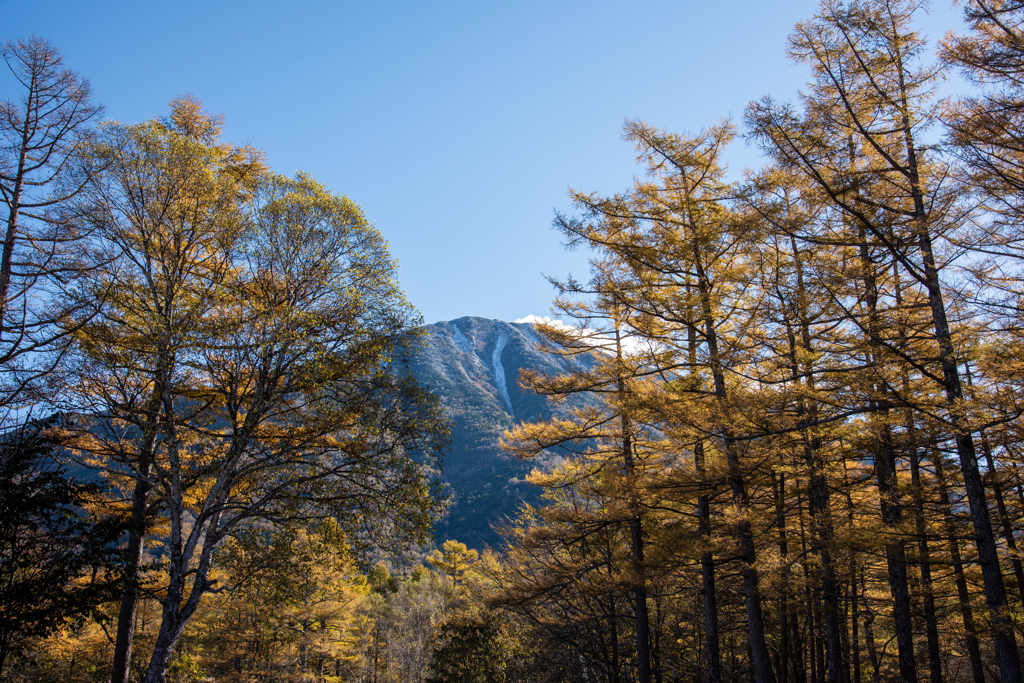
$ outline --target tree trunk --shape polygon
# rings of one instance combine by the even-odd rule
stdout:
[[[802,563],[804,583],[805,612],[806,652],[801,651],[801,665],[806,660],[807,666],[801,668],[805,671],[809,670],[809,679],[811,683],[819,683],[819,669],[816,656],[818,639],[816,631],[816,602],[812,588],[812,583],[807,563]],[[802,508],[802,501],[798,496],[798,514],[801,544],[801,556],[808,556],[808,551],[807,537]]]
[[[752,663],[756,683],[776,683],[766,639],[762,604],[756,562],[756,550],[750,520],[742,516],[736,523],[740,554],[740,570],[744,583],[745,603],[752,656]],[[712,310],[710,284],[704,271],[700,249],[695,243],[694,252],[698,291],[700,295],[705,332],[716,397],[723,406],[728,400],[722,361],[717,342],[717,336]],[[737,445],[726,429],[722,437],[728,472],[727,476],[732,492],[733,503],[741,510],[749,509],[749,500],[743,475]]]
[[[859,599],[854,556],[851,549],[850,556],[850,574],[849,579],[851,602],[851,639],[852,683],[861,683],[861,659],[859,629]]]
[[[874,615],[867,602],[866,587],[866,579],[863,569],[861,572],[861,585],[860,592],[862,597],[865,610],[865,619],[864,623],[865,639],[869,660],[873,670],[872,677],[872,683],[880,683],[880,662],[873,630]]]
[[[147,509],[147,495],[149,491],[149,483],[141,478],[136,484],[134,489],[130,528],[125,557],[125,577],[118,617],[110,683],[127,683],[129,674],[137,608],[140,597],[139,585],[139,572],[143,550]],[[149,469],[147,466],[140,474],[145,478],[149,476]]]
[[[947,545],[953,570],[965,632],[965,637],[974,683],[985,683],[985,678],[978,638],[961,556],[958,539],[943,466],[941,453],[935,451],[932,460],[935,467],[947,541]]]
[[[706,647],[706,660],[708,683],[723,683],[717,598],[715,582],[715,563],[711,552],[705,547],[701,554],[702,596],[704,612]],[[706,545],[710,543],[711,537],[709,496],[707,491],[705,461],[703,442],[698,440],[694,450],[697,472],[701,480],[701,493],[698,497],[697,508],[700,535]]]
[[[812,399],[797,398],[796,414],[801,426],[801,440],[805,464],[809,472],[810,508],[812,535],[820,561],[825,625],[825,670],[827,683],[841,683],[843,663],[839,616],[839,582],[832,554],[834,543],[834,531],[828,487],[822,455],[822,440],[810,433],[810,425],[817,423],[819,406]],[[803,267],[797,241],[791,236],[790,245],[793,255],[797,286],[796,290],[798,322],[801,334],[799,344],[802,355],[797,352],[798,343],[792,325],[786,320],[789,344],[791,370],[793,383],[799,386],[802,382],[811,395],[815,389],[814,373],[809,361],[799,362],[798,357],[812,358],[813,347],[808,317]]]
[[[964,396],[933,248],[924,196],[921,185],[918,159],[908,115],[907,96],[903,65],[899,62],[900,93],[903,110],[903,127],[907,151],[907,172],[911,185],[918,242],[923,266],[924,280],[932,316],[948,409],[948,419],[954,434],[970,510],[993,632],[1002,683],[1021,683],[1021,671],[1013,625],[1009,617],[1007,598],[983,483],[978,465],[971,427],[963,409]]]
[[[779,644],[778,666],[779,678],[780,683],[789,683],[789,661],[790,657],[789,628],[789,599],[790,589],[788,547],[785,513],[785,490],[786,484],[785,473],[778,474],[773,473],[773,488],[775,489],[776,523],[778,530],[778,541],[779,553],[785,568],[783,572],[781,594],[779,598],[780,637]]]
[[[698,528],[704,548],[701,553],[701,573],[706,645],[707,683],[722,683],[722,664],[720,646],[720,636],[717,597],[715,582],[715,563],[710,548],[712,538],[710,510],[710,484],[707,477],[705,457],[704,440],[698,440],[694,445],[694,459],[696,472],[699,480],[699,491],[697,503]],[[696,373],[697,361],[697,349],[696,326],[691,324],[688,328],[688,359],[691,367]],[[687,291],[688,296],[690,292],[689,285]],[[694,317],[691,310],[690,319]]]
[[[636,623],[635,634],[637,658],[638,683],[651,683],[651,661],[649,616],[647,600],[646,573],[644,562],[644,551],[642,521],[640,515],[635,515],[630,521],[633,569],[635,586],[633,591]]]
[[[633,451],[632,422],[627,414],[623,413],[620,418],[622,433],[621,451],[627,479],[627,494],[630,517],[630,526],[633,593],[634,597],[635,635],[638,683],[651,683],[650,623],[647,600],[646,569],[644,561],[644,547],[641,502],[639,496],[635,457]],[[620,373],[616,382],[620,401],[620,410],[626,411],[626,388],[624,379]],[[621,363],[623,359],[623,352],[619,328],[616,323],[616,347],[617,359]]]
[[[902,508],[897,491],[895,453],[893,446],[891,430],[885,422],[888,411],[883,411],[879,451],[876,455],[876,467],[883,522],[889,528],[885,548],[890,592],[893,602],[893,616],[897,642],[900,678],[903,683],[917,683],[917,677],[911,616],[911,608],[904,542],[897,537],[902,519]]]
[[[873,454],[880,498],[882,522],[888,527],[884,544],[890,591],[893,602],[893,617],[897,643],[900,677],[902,683],[916,683],[917,677],[911,616],[911,609],[904,543],[899,530],[903,509],[897,486],[897,466],[888,406],[888,390],[883,380],[872,378],[874,395],[869,404],[875,423],[877,449]],[[878,312],[878,289],[875,264],[871,257],[866,226],[858,221],[859,251],[864,300],[867,311],[868,350],[865,362],[868,368],[882,368],[882,327]]]
[[[8,309],[8,299],[13,268],[13,253],[18,231],[18,225],[24,188],[28,150],[31,143],[32,111],[31,104],[36,97],[36,80],[34,72],[26,98],[27,103],[22,126],[18,164],[14,178],[14,185],[10,200],[8,203],[9,213],[0,260],[0,340],[4,337],[7,326],[6,314]]]
[[[999,474],[996,468],[989,441],[983,430],[980,434],[983,453],[985,457],[989,475],[990,487],[992,489],[1003,537],[1007,545],[1014,574],[1016,580],[1022,606],[1024,606],[1024,568],[1022,564],[1012,525],[1001,486],[999,482]]]
[[[136,614],[140,597],[139,586],[139,572],[142,556],[148,511],[149,479],[157,443],[160,412],[163,402],[165,384],[159,376],[148,404],[144,435],[139,454],[139,476],[134,486],[130,529],[124,564],[125,578],[118,618],[114,652],[109,683],[127,683],[130,667]],[[165,362],[160,368],[167,367]]]
[[[943,679],[938,628],[931,568],[931,558],[928,545],[924,512],[923,492],[920,473],[918,450],[912,434],[909,454],[912,479],[915,524],[918,537],[918,558],[921,576],[923,605],[927,641],[930,679],[931,683],[942,683]]]

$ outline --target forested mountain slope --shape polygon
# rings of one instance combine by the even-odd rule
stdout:
[[[438,524],[436,536],[439,545],[446,539],[456,539],[476,548],[501,543],[491,524],[512,514],[523,500],[535,500],[537,493],[524,479],[531,469],[549,464],[557,455],[543,461],[519,462],[501,451],[499,440],[504,431],[518,422],[544,420],[552,417],[552,408],[547,398],[521,388],[518,381],[520,370],[526,368],[552,374],[567,372],[575,361],[546,353],[537,346],[540,339],[532,324],[506,322],[475,317],[465,317],[425,326],[424,345],[411,361],[412,371],[419,381],[439,396],[451,421],[453,442],[444,462],[443,475],[453,499],[447,517]]]

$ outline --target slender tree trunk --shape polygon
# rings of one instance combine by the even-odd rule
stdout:
[[[34,68],[26,97],[26,107],[22,125],[18,165],[14,177],[14,186],[8,205],[8,218],[0,261],[0,339],[2,339],[7,328],[6,314],[9,306],[8,301],[13,264],[13,254],[19,227],[19,221],[29,148],[31,146],[32,104],[37,99],[37,86]]]
[[[652,597],[655,608],[654,626],[651,630],[651,666],[654,679],[654,683],[663,683],[662,654],[662,635],[665,631],[665,614],[659,594]]]
[[[722,664],[720,646],[720,636],[717,597],[715,582],[715,563],[710,547],[712,539],[710,508],[710,486],[706,469],[704,440],[698,440],[693,447],[696,472],[699,480],[699,492],[697,502],[697,511],[699,531],[704,548],[701,553],[702,593],[704,613],[706,648],[706,662],[708,683],[722,683]],[[696,373],[697,361],[697,348],[696,325],[688,325],[688,353],[690,366]],[[691,291],[688,285],[687,294]],[[691,311],[690,319],[694,318]]]
[[[918,556],[922,586],[923,609],[926,631],[930,678],[931,683],[942,683],[943,679],[937,619],[931,568],[931,557],[927,539],[927,533],[924,515],[923,492],[920,473],[918,451],[915,443],[910,444],[910,465],[911,469],[916,530],[918,537]]]
[[[646,569],[644,558],[644,546],[642,516],[632,438],[632,422],[624,412],[620,419],[622,431],[621,451],[627,479],[627,494],[630,513],[630,523],[633,591],[634,596],[635,632],[638,683],[651,683],[650,623],[647,600]],[[626,385],[621,373],[616,381],[620,402],[620,410],[626,411]],[[617,359],[621,363],[623,359],[623,352],[619,328],[616,326],[616,347]]]
[[[887,405],[888,393],[884,379],[872,378],[874,396],[869,403],[874,419],[877,445],[874,454],[882,519],[887,529],[884,544],[890,591],[893,602],[893,617],[897,643],[901,683],[916,683],[917,679],[905,547],[899,528],[902,521],[902,505],[898,491],[896,455],[890,423],[890,412]],[[868,343],[867,366],[877,372],[882,366],[882,327],[878,312],[878,289],[875,264],[871,257],[865,225],[858,222],[858,230],[861,273],[867,318]]]
[[[983,430],[980,435],[983,454],[986,460],[989,475],[990,487],[992,489],[1003,537],[1007,545],[1015,578],[1017,583],[1021,604],[1024,605],[1024,567],[1021,562],[1019,549],[1014,535],[1012,522],[1008,510],[989,441]]]
[[[789,683],[789,660],[790,656],[789,631],[789,620],[790,576],[785,510],[785,493],[786,483],[785,474],[781,472],[777,474],[773,473],[773,487],[775,491],[776,515],[776,523],[778,531],[778,544],[780,556],[784,567],[783,573],[781,594],[779,598],[780,637],[779,646],[778,665],[779,679],[780,683]]]
[[[795,683],[807,683],[808,677],[806,654],[808,650],[805,643],[812,637],[804,638],[806,631],[801,627],[799,618],[795,614],[792,621]],[[803,557],[807,551],[806,545],[802,506],[802,497],[800,493],[800,482],[795,482],[797,491],[796,514],[800,538],[800,550]],[[803,568],[803,575],[805,591],[804,609],[808,615],[810,608],[809,591],[809,574],[806,563],[801,563]],[[809,623],[809,619],[805,618],[805,623]]]
[[[697,507],[699,530],[705,546],[701,554],[702,590],[702,597],[704,612],[706,647],[706,664],[709,683],[723,683],[717,596],[715,581],[715,562],[711,552],[707,547],[711,540],[710,511],[709,495],[707,491],[705,458],[703,441],[698,441],[694,448],[697,473],[701,480],[701,493],[698,497]]]
[[[815,667],[817,674],[817,680],[825,683],[829,672],[827,668],[826,657],[826,643],[822,635],[826,630],[823,625],[824,619],[820,589],[820,586],[815,586],[812,591],[812,601],[814,606],[813,617],[813,628],[816,635],[814,643],[814,651]]]
[[[947,323],[929,238],[922,236],[921,240],[927,255],[925,259],[932,276],[929,288],[929,296],[933,311],[947,398],[950,410],[949,419],[954,432],[965,489],[967,495],[989,611],[1002,683],[1018,683],[1022,680],[1015,635],[1009,616],[1007,598],[983,483],[978,465],[973,438],[961,405],[964,399],[955,360],[950,331]]]
[[[1018,501],[1021,506],[1024,506],[1024,479],[1021,477],[1019,468],[1016,462],[1012,463],[1015,480],[1015,485]]]
[[[958,539],[943,466],[942,455],[936,450],[932,459],[935,469],[939,489],[940,503],[942,507],[948,549],[954,574],[965,632],[965,637],[974,683],[984,683],[985,679],[978,638],[961,556]]]
[[[808,597],[807,613],[806,618],[808,637],[808,648],[807,657],[809,664],[810,683],[820,683],[822,679],[820,673],[821,670],[818,665],[817,653],[819,649],[818,644],[817,624],[818,622],[816,605],[813,596],[812,592],[809,587],[807,591]]]
[[[805,457],[810,473],[811,520],[813,527],[812,538],[816,543],[821,565],[821,581],[825,627],[825,680],[829,683],[841,683],[843,664],[839,612],[839,585],[832,553],[834,534],[828,490],[820,455],[820,444],[816,438],[812,443],[806,432],[802,435]]]
[[[143,478],[136,482],[133,494],[133,501],[129,534],[125,556],[125,578],[118,616],[114,652],[110,679],[110,683],[126,683],[129,675],[137,609],[140,597],[139,576],[144,543],[149,485],[144,479],[150,476],[150,468],[145,465],[140,474]]]
[[[861,683],[861,659],[859,629],[859,598],[856,577],[856,568],[852,549],[850,555],[850,570],[849,581],[851,600],[851,637],[852,683]]]
[[[624,435],[622,446],[624,459],[628,477],[634,481],[630,483],[631,513],[630,525],[634,604],[636,625],[635,631],[638,683],[651,683],[650,623],[647,600],[646,571],[644,560],[644,546],[642,520],[638,504],[635,500],[637,495],[635,487],[635,463],[632,451],[632,443],[629,431],[631,427],[629,418],[622,416]],[[624,391],[620,380],[620,391]]]
[[[901,102],[903,106],[903,128],[907,152],[907,174],[911,185],[918,244],[920,249],[925,285],[931,311],[948,408],[948,419],[954,434],[969,505],[990,616],[1002,683],[1021,683],[1021,669],[1013,625],[1009,616],[1007,598],[983,483],[978,465],[971,426],[962,406],[965,400],[933,248],[924,195],[922,190],[917,152],[909,119],[908,91],[904,79],[904,68],[901,60],[898,64]]]
[[[850,647],[849,618],[849,610],[848,595],[844,595],[842,602],[842,611],[840,615],[840,633],[842,649],[842,658],[843,664],[841,672],[841,677],[842,683],[851,683],[851,675],[850,666],[851,658]]]
[[[825,670],[827,683],[841,683],[843,664],[839,614],[839,582],[833,557],[834,533],[830,499],[823,460],[821,439],[811,434],[810,429],[818,420],[818,407],[813,398],[798,397],[796,404],[797,418],[802,425],[801,438],[805,464],[809,472],[810,511],[814,542],[820,559],[825,628]],[[798,321],[801,335],[799,345],[804,359],[812,357],[813,349],[804,281],[803,264],[797,242],[792,236],[789,243],[793,254],[797,285],[796,292]],[[815,390],[814,371],[809,361],[799,362],[797,350],[798,343],[791,323],[786,320],[789,343],[792,378],[797,387],[804,386],[812,397]]]
[[[911,484],[915,526],[917,538],[918,561],[921,577],[922,602],[925,625],[929,671],[931,683],[942,683],[942,670],[930,557],[924,512],[923,490],[920,472],[917,431],[912,408],[906,408],[904,417],[912,485]],[[899,263],[893,262],[893,271],[896,305],[899,310],[905,310],[902,292],[902,284]],[[898,341],[900,349],[909,355],[910,351],[906,325],[901,315],[898,324]],[[909,398],[911,392],[909,372],[905,366],[900,370],[902,395]]]
[[[800,624],[800,620],[794,617],[791,621],[793,648],[792,646],[793,668],[795,683],[807,683],[807,673],[804,654],[805,652]]]
[[[610,620],[611,632],[610,637],[611,659],[611,683],[619,683],[621,675],[620,655],[618,644],[618,629],[617,608],[614,594],[612,597],[610,613]],[[610,552],[608,558],[608,567],[609,575],[612,571]]]
[[[860,629],[860,599],[857,578],[857,561],[855,548],[849,547],[847,557],[847,565],[849,592],[850,598],[849,602],[852,612],[851,627],[852,631],[851,638],[851,655],[848,661],[852,663],[853,673],[853,683],[861,683],[861,656],[859,627]],[[850,482],[848,469],[844,461],[843,468],[843,480],[847,487],[847,527],[852,532],[855,526],[855,511],[852,496],[849,491]]]
[[[816,600],[812,588],[812,582],[807,562],[803,563],[804,589],[806,608],[805,620],[807,637],[806,642],[806,658],[809,670],[809,679],[811,683],[820,683],[819,671],[821,671],[817,665],[818,635],[816,630],[817,618]],[[807,534],[803,516],[802,501],[798,499],[798,514],[801,544],[801,556],[808,556]],[[801,656],[802,660],[804,656],[802,652]]]
[[[134,487],[131,520],[124,564],[125,578],[118,618],[114,652],[109,683],[127,683],[130,669],[136,614],[140,597],[139,578],[148,511],[149,478],[151,474],[158,436],[158,427],[165,385],[160,373],[147,407],[147,416],[139,457],[139,476]],[[166,362],[159,367],[166,368]]]
[[[741,517],[736,523],[741,566],[740,570],[744,583],[745,601],[754,672],[756,683],[776,683],[766,639],[761,596],[756,561],[756,550],[751,523],[747,517]],[[695,264],[705,329],[705,339],[707,343],[716,397],[723,406],[727,401],[727,393],[721,356],[718,348],[716,327],[712,311],[710,285],[704,270],[699,247],[695,243],[694,250]],[[722,437],[728,472],[727,476],[732,492],[733,501],[739,510],[749,510],[749,500],[740,462],[739,447],[726,429]]]
[[[873,670],[872,677],[872,683],[880,683],[880,670],[881,664],[877,650],[876,642],[874,637],[873,628],[874,615],[867,601],[866,588],[866,578],[863,569],[861,572],[861,587],[860,591],[865,609],[865,619],[864,624],[866,648],[867,648],[869,660]]]
[[[981,430],[979,434],[983,454],[985,458],[988,473],[989,485],[992,490],[1003,536],[1008,548],[1012,566],[1022,606],[1024,606],[1024,571],[1013,529],[992,451],[991,444],[985,431]],[[973,380],[969,362],[964,364],[964,368],[969,392],[973,401],[974,395]]]
[[[890,591],[893,602],[893,616],[897,642],[900,678],[903,683],[917,683],[917,677],[911,616],[911,610],[905,546],[899,535],[899,526],[902,520],[902,505],[899,500],[896,478],[895,452],[893,447],[891,429],[886,423],[880,429],[880,447],[876,457],[876,468],[883,521],[888,528],[885,549]],[[888,411],[883,411],[882,418],[884,424]]]

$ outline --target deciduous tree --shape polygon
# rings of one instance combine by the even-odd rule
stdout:
[[[219,123],[190,100],[178,100],[169,119],[130,127],[111,125],[96,153],[111,160],[86,196],[85,213],[101,233],[112,258],[92,281],[112,291],[104,310],[80,333],[77,396],[92,408],[77,446],[115,481],[134,487],[132,555],[136,558],[146,536],[166,561],[167,584],[160,587],[161,623],[144,681],[160,681],[186,624],[215,582],[210,573],[219,544],[258,519],[277,524],[325,516],[336,516],[350,538],[381,544],[423,535],[436,511],[430,483],[445,432],[437,404],[403,371],[398,360],[412,341],[413,311],[400,292],[385,242],[352,201],[332,194],[304,174],[291,180],[262,171],[252,152],[218,143]],[[130,628],[131,610],[122,613],[122,628]],[[115,663],[127,664],[120,649]]]

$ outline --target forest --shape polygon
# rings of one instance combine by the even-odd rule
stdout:
[[[700,131],[678,134],[635,119],[624,124],[640,170],[631,186],[612,196],[577,189],[553,223],[568,245],[592,254],[589,278],[554,280],[558,321],[540,327],[548,353],[588,359],[566,374],[523,373],[521,384],[556,403],[583,394],[597,399],[545,422],[520,424],[503,437],[506,451],[528,461],[557,450],[563,457],[529,476],[544,495],[498,528],[505,544],[479,552],[453,539],[433,548],[428,533],[445,508],[437,477],[449,435],[441,406],[402,369],[421,322],[399,287],[385,241],[353,202],[304,175],[275,175],[257,149],[221,141],[222,122],[192,97],[174,99],[168,114],[136,125],[102,121],[86,80],[66,68],[56,47],[37,37],[5,43],[1,52],[23,91],[0,108],[0,187],[8,212],[0,264],[0,401],[7,425],[0,455],[0,681],[440,683],[526,681],[832,683],[1020,681],[1024,617],[1024,379],[1024,1],[964,1],[964,24],[929,45],[918,30],[924,6],[916,0],[826,0],[789,34],[788,54],[810,78],[795,102],[766,97]],[[761,151],[762,166],[735,177],[723,161],[730,145],[746,142]]]

